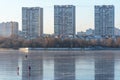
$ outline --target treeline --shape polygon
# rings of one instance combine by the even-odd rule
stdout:
[[[95,39],[87,40],[77,38],[75,39],[66,38],[68,39],[55,38],[49,37],[43,38],[39,38],[30,40],[26,40],[22,38],[17,38],[13,37],[7,38],[0,37],[0,48],[19,48],[24,47],[39,48],[77,48],[92,47],[96,47],[100,46],[101,47],[107,47],[116,48],[120,47],[120,37],[119,37],[115,39],[110,38],[104,39],[100,39],[98,40]]]

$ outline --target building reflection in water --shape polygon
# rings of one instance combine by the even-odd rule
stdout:
[[[29,52],[28,54],[23,56],[22,63],[22,80],[42,80],[43,78],[43,60],[41,55],[37,53],[33,52],[35,53]]]
[[[18,65],[18,55],[19,57],[18,51],[10,50],[9,49],[9,53],[7,50],[0,50],[0,80],[19,80],[19,78],[16,73],[16,68]]]
[[[49,55],[48,57],[47,55],[43,57],[43,80],[54,80],[54,57]]]
[[[119,50],[114,53],[115,57],[115,69],[114,67],[115,70],[115,74],[114,72],[115,76],[115,80],[120,80],[120,51]]]
[[[54,69],[55,73],[54,71],[54,77],[55,79],[53,80],[75,80],[75,61],[74,56],[66,55],[57,55],[56,57],[55,55],[54,62]]]
[[[109,52],[105,53],[107,52],[102,53],[102,52],[95,54],[95,80],[114,80],[114,54]]]
[[[76,61],[75,60],[76,66],[76,80],[94,80],[94,55],[92,53],[86,52],[81,52],[81,54],[79,53],[78,57],[77,55],[75,59]]]

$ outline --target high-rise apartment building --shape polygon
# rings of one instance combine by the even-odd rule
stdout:
[[[43,8],[37,7],[23,7],[22,10],[22,30],[25,38],[28,39],[33,39],[38,37],[42,35],[43,33]]]
[[[100,6],[98,5],[96,6],[95,7],[95,35],[100,36],[114,36],[114,6],[112,5],[104,5]]]
[[[18,34],[18,22],[2,22],[4,23],[0,23],[0,36],[4,37],[17,36]]]
[[[75,35],[75,6],[71,5],[55,5],[54,8],[54,31],[55,35],[63,35],[61,36],[70,35]]]

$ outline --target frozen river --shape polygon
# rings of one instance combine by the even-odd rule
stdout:
[[[53,50],[31,50],[28,52],[24,52],[17,50],[0,50],[0,80],[120,80],[120,50],[107,50],[89,51],[80,51],[64,50],[66,51],[59,50],[61,51]]]

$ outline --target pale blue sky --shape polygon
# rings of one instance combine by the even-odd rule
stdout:
[[[19,26],[21,30],[21,19],[22,15],[21,12],[22,14],[21,8],[24,7],[40,7],[44,8],[44,33],[53,33],[54,31],[54,16],[53,18],[54,14],[53,12],[54,10],[54,5],[75,5],[76,7],[76,32],[80,31],[84,31],[89,28],[94,28],[94,5],[114,5],[115,7],[115,25],[118,29],[120,26],[120,1],[118,0],[0,0],[0,22],[15,21],[19,22]]]

